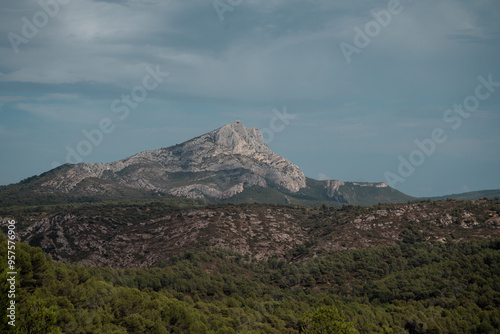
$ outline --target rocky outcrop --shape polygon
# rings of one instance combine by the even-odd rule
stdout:
[[[335,196],[336,196],[340,195],[339,188],[345,184],[344,182],[336,180],[326,180],[327,183],[325,187],[327,191],[327,196],[331,198]]]
[[[381,188],[385,188],[389,186],[384,182],[352,182],[352,185],[363,187],[370,187]]]
[[[257,186],[263,187],[279,186],[295,193],[306,186],[306,178],[299,168],[284,158],[273,153],[263,141],[262,133],[257,129],[245,127],[240,121],[235,121],[211,132],[174,146],[157,150],[142,152],[126,159],[110,163],[96,163],[68,165],[55,175],[41,184],[44,190],[67,193],[77,192],[94,194],[100,192],[122,191],[120,187],[140,189],[194,198],[228,198],[243,191],[246,187]]]

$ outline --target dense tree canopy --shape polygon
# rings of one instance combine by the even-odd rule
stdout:
[[[156,268],[140,269],[114,269],[102,267],[89,267],[54,262],[38,248],[17,242],[17,318],[15,331],[2,320],[0,332],[35,333],[293,333],[441,333],[500,333],[500,239],[455,243],[421,243],[413,238],[409,242],[390,247],[355,250],[326,254],[305,262],[287,262],[273,258],[266,261],[260,261],[224,250],[207,248],[175,257]],[[1,255],[2,277],[2,306],[7,304],[6,258],[4,250]],[[7,240],[1,235],[1,250],[7,249]],[[6,307],[1,307],[1,317],[6,320]]]

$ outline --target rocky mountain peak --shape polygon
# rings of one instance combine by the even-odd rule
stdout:
[[[240,121],[235,121],[210,132],[177,145],[152,151],[144,151],[126,159],[109,163],[98,163],[73,165],[43,182],[42,186],[48,191],[71,193],[79,192],[87,194],[92,193],[98,195],[131,191],[150,191],[177,196],[196,198],[227,198],[243,192],[246,188],[256,186],[265,188],[279,186],[295,193],[306,186],[306,178],[299,168],[284,158],[277,155],[264,143],[262,134],[257,128],[248,128]]]
[[[247,154],[257,152],[268,153],[272,153],[268,146],[264,143],[262,134],[258,129],[245,127],[242,122],[238,120],[228,124],[207,134],[213,136],[217,145],[230,149],[232,154]]]

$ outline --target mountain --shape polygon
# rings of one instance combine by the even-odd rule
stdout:
[[[264,143],[262,134],[257,128],[247,128],[238,120],[220,128],[177,145],[156,150],[142,152],[125,159],[109,163],[94,163],[66,164],[41,175],[24,180],[17,184],[0,187],[0,205],[4,206],[24,204],[50,204],[175,196],[176,197],[199,198],[217,202],[246,202],[287,203],[309,205],[316,205],[326,202],[332,205],[351,204],[368,205],[391,202],[405,202],[413,198],[389,187],[384,183],[362,183],[331,180],[320,181],[307,178],[299,168],[286,159],[276,154]]]

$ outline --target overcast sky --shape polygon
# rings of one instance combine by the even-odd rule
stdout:
[[[83,162],[108,162],[121,159],[139,152],[174,145],[239,119],[247,126],[263,129],[270,148],[300,167],[308,177],[349,181],[383,181],[412,196],[429,196],[500,187],[500,2],[496,0],[400,0],[377,1],[287,0],[109,0],[40,0],[45,9],[35,0],[1,0],[0,12],[0,184],[8,184],[48,170],[59,163],[65,163],[72,149]],[[276,114],[284,113],[285,108],[290,118],[278,119]]]

